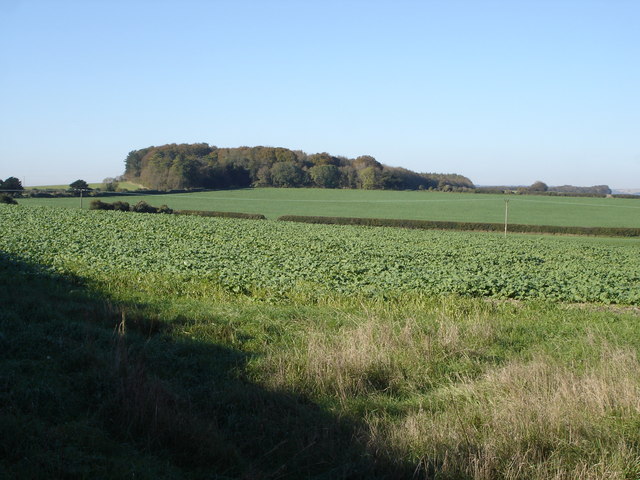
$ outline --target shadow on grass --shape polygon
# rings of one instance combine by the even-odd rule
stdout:
[[[147,319],[144,305],[119,304],[84,284],[79,277],[61,276],[0,252],[0,478],[232,478],[255,479],[290,478],[411,478],[413,469],[396,461],[375,455],[366,448],[365,427],[356,421],[335,417],[304,397],[284,392],[269,391],[243,378],[243,368],[249,358],[246,353],[220,345],[180,337],[171,329],[180,327]]]

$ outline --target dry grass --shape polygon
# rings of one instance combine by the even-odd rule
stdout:
[[[308,325],[284,348],[271,350],[261,362],[258,375],[272,387],[293,390],[317,398],[333,398],[339,408],[348,411],[357,399],[378,398],[366,415],[370,450],[382,456],[405,459],[416,464],[416,478],[523,479],[640,479],[640,429],[632,427],[640,424],[640,363],[633,348],[617,346],[607,342],[598,331],[576,331],[572,343],[577,353],[568,350],[561,353],[540,349],[511,355],[504,361],[492,361],[489,353],[504,337],[505,324],[493,317],[493,310],[479,306],[469,309],[457,299],[459,309],[444,300],[416,318],[378,311],[352,316],[338,327],[330,328],[323,322]],[[381,397],[396,406],[391,409],[380,408]]]
[[[419,409],[394,422],[371,423],[374,442],[381,442],[378,448],[391,448],[395,451],[419,459],[416,463],[426,474],[437,472],[442,478],[505,479],[616,479],[637,478],[640,468],[637,445],[640,440],[639,432],[628,428],[629,423],[640,423],[640,365],[633,351],[602,345],[600,356],[591,366],[576,368],[564,365],[549,357],[539,356],[528,362],[514,362],[487,374],[480,379],[441,389]]]
[[[441,382],[449,362],[455,361],[473,371],[476,365],[474,358],[491,342],[494,330],[488,316],[476,316],[457,321],[438,313],[428,318],[402,318],[393,320],[385,315],[366,314],[362,316],[352,316],[346,324],[336,329],[330,329],[324,324],[312,324],[291,342],[290,348],[272,350],[261,366],[265,378],[269,378],[270,387],[292,389],[309,394],[335,397],[344,405],[355,397],[376,393],[395,395],[408,395],[433,388],[435,382]]]

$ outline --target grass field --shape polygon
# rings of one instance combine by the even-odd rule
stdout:
[[[509,219],[510,223],[598,227],[640,227],[640,201],[629,199],[617,199],[471,194],[432,192],[340,190],[316,189],[258,189],[252,189],[176,194],[140,196],[131,196],[128,202],[133,203],[142,200],[156,206],[163,204],[175,209],[228,211],[263,214],[272,219],[282,215],[310,215],[356,217],[391,218],[500,223],[504,221],[505,199],[509,199]],[[24,199],[23,203],[31,205],[46,205],[73,208],[79,208],[79,199],[62,198],[58,199]],[[111,201],[107,196],[103,201]],[[115,197],[111,200],[124,200]],[[88,201],[83,204],[88,208]]]
[[[393,479],[626,480],[640,477],[640,317],[636,307],[534,300],[512,301],[426,292],[392,287],[392,278],[415,279],[445,271],[450,278],[467,265],[456,280],[475,285],[472,269],[489,266],[476,280],[497,269],[496,281],[517,282],[528,270],[525,287],[594,291],[611,281],[604,294],[638,292],[637,240],[561,237],[515,237],[455,232],[424,232],[94,211],[67,211],[23,206],[0,206],[0,381],[0,478],[282,479]]]

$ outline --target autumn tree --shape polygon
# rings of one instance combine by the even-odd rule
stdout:
[[[334,165],[317,165],[309,169],[309,175],[314,184],[315,185],[322,188],[336,188],[339,186],[340,178],[340,170]]]

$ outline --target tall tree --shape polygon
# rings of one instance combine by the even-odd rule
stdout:
[[[334,165],[316,165],[308,170],[311,179],[316,186],[323,188],[336,188],[339,186],[340,176],[340,170]]]
[[[90,190],[89,186],[87,182],[81,179],[79,179],[69,184],[69,188],[76,190]]]
[[[273,186],[280,187],[298,187],[306,185],[306,173],[299,167],[291,162],[278,162],[273,165],[270,173]]]
[[[13,177],[9,177],[2,182],[1,183],[1,188],[5,190],[15,190],[22,191],[23,187],[21,182],[18,178],[11,176]]]

